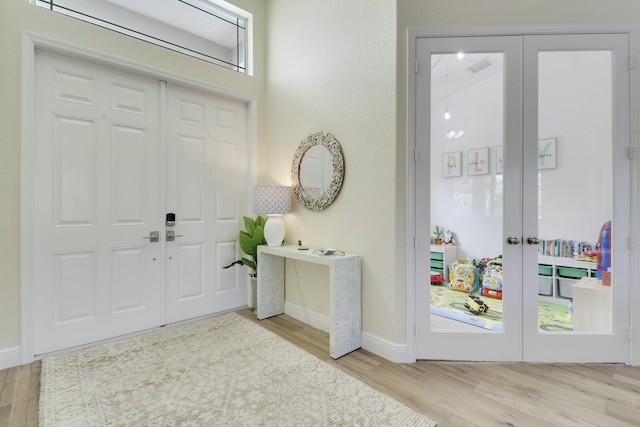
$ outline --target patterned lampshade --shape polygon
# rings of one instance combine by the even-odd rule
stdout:
[[[291,187],[285,186],[257,186],[255,190],[255,195],[256,213],[261,214],[282,214],[291,212]]]

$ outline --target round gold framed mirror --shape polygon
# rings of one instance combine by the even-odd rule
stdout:
[[[344,158],[340,144],[330,133],[321,131],[310,135],[300,143],[295,153],[291,169],[291,176],[294,193],[299,202],[309,210],[318,211],[322,210],[331,204],[341,189],[344,177]]]

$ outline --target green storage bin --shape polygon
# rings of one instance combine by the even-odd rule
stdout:
[[[579,279],[588,276],[588,271],[587,269],[567,267],[558,267],[558,275],[562,277],[573,278]]]
[[[552,276],[553,270],[552,266],[550,265],[539,264],[538,267],[538,274],[542,276]]]
[[[444,258],[444,253],[436,252],[431,252],[430,254],[430,258],[433,260],[441,260],[441,262]]]
[[[431,260],[431,268],[436,269],[442,270],[444,267],[444,263],[443,261],[439,261]]]

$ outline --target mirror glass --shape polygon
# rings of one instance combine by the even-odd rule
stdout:
[[[344,161],[342,151],[339,143],[332,135],[326,132],[315,132],[301,142],[294,156],[291,173],[294,192],[300,203],[308,209],[318,211],[324,209],[332,203],[340,190],[344,174]]]
[[[333,168],[330,154],[326,147],[320,145],[316,145],[307,150],[303,157],[300,166],[300,178],[301,184],[306,192],[315,192],[317,197],[329,188],[333,174]]]

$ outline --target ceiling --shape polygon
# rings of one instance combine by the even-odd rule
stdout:
[[[464,55],[463,59],[458,59],[457,54],[433,54],[431,60],[431,95],[432,103],[443,99],[446,93],[450,96],[502,71],[503,67],[503,53],[471,53]],[[448,72],[448,83],[445,77]]]
[[[231,49],[235,49],[237,41],[236,27],[227,22],[199,9],[213,9],[210,3],[202,0],[187,0],[183,1],[177,0],[102,0],[119,7],[167,24],[196,35]],[[221,14],[220,10],[216,9],[217,14]],[[193,7],[192,4],[200,8]]]

